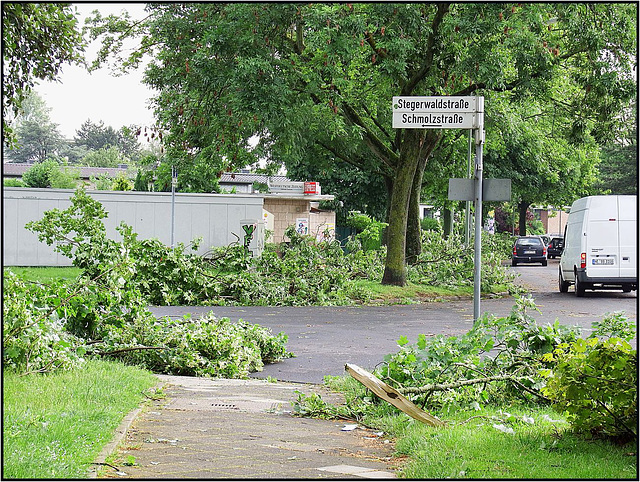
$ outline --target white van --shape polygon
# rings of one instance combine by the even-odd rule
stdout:
[[[587,196],[577,200],[572,204],[564,235],[564,247],[559,264],[559,292],[567,292],[570,284],[575,284],[576,296],[584,296],[585,289],[622,289],[625,293],[637,289],[637,196],[633,195]]]

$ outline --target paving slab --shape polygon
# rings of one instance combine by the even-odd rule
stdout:
[[[347,431],[342,429],[351,422],[293,417],[291,402],[298,398],[298,391],[305,394],[318,393],[326,402],[343,403],[342,396],[318,385],[277,382],[273,383],[263,380],[233,380],[159,375],[166,397],[139,411],[122,436],[112,466],[104,465],[98,476],[106,478],[165,479],[203,478],[210,479],[376,479],[395,478],[398,461],[393,456],[393,441],[376,431],[362,427]]]

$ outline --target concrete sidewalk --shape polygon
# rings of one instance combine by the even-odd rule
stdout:
[[[292,417],[290,403],[298,398],[297,390],[306,394],[317,393],[327,402],[342,403],[341,397],[322,386],[280,382],[272,383],[262,380],[231,380],[159,375],[166,397],[132,416],[120,433],[116,461],[100,465],[99,475],[106,478],[171,479],[197,478],[218,479],[236,478],[247,479],[394,478],[393,443],[379,432],[360,427],[349,431],[342,430],[349,422]],[[102,462],[115,447],[112,443],[96,462]]]

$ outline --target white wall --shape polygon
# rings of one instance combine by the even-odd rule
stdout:
[[[262,222],[263,197],[259,195],[235,195],[175,193],[175,244],[181,242],[187,244],[196,237],[204,237],[197,254],[203,254],[212,247],[228,245],[238,240],[233,233],[243,241],[244,232],[240,220],[252,219]],[[3,187],[3,266],[71,266],[71,261],[37,239],[37,235],[23,228],[27,222],[42,219],[44,212],[56,208],[63,210],[70,206],[74,190],[17,188]],[[101,203],[109,214],[104,221],[108,237],[121,240],[115,228],[123,221],[132,226],[140,239],[156,238],[167,245],[171,245],[171,193],[160,193],[108,191],[88,191],[89,195]],[[263,245],[263,230],[259,229],[249,248],[257,255]]]

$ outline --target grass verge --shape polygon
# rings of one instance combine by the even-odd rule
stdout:
[[[76,267],[71,266],[69,267],[14,267],[4,268],[4,272],[11,271],[17,275],[29,281],[45,283],[55,280],[74,280],[80,275],[82,270]]]
[[[407,304],[415,302],[435,301],[452,297],[465,296],[472,296],[473,292],[473,287],[466,287],[455,289],[416,284],[409,282],[403,287],[388,285],[384,285],[376,281],[360,280],[356,282],[357,286],[371,293],[372,300],[388,304]]]
[[[430,427],[412,419],[380,400],[373,400],[362,422],[367,425],[384,431],[396,439],[396,452],[403,465],[398,475],[403,478],[426,479],[593,479],[638,479],[636,444],[619,446],[603,440],[590,440],[575,434],[564,418],[547,407],[536,406],[484,407],[478,409],[457,407],[439,411],[427,410],[448,424],[443,428]],[[357,381],[345,377],[328,379],[329,387],[344,393],[348,407],[353,405],[353,396],[363,390]]]
[[[142,392],[155,385],[158,381],[150,372],[115,362],[89,360],[82,368],[65,372],[56,372],[52,374],[33,374],[21,377],[3,371],[3,478],[39,479],[48,478],[86,478],[92,463],[105,445],[110,441],[115,430],[127,413],[139,406],[144,397]]]
[[[456,289],[452,289],[409,283],[404,287],[382,285],[379,281],[357,280],[355,285],[371,294],[374,303],[393,304],[405,304],[443,299],[460,296],[473,296],[473,286]],[[29,281],[45,283],[55,279],[72,280],[76,278],[81,274],[81,269],[74,267],[11,267],[3,269],[5,272],[9,270]],[[500,290],[506,291],[507,287],[496,287]]]

